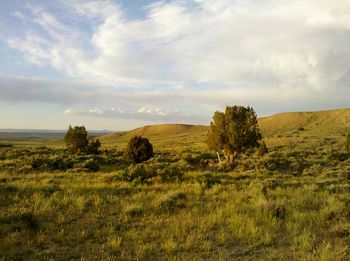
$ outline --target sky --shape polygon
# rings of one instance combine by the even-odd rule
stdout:
[[[215,110],[223,111],[225,107],[235,105],[252,106],[260,117],[286,111],[309,111],[350,107],[350,1],[338,0],[194,0],[162,1],[140,0],[0,0],[0,128],[66,129],[68,125],[85,125],[88,129],[126,130],[145,125],[167,123],[209,124]]]

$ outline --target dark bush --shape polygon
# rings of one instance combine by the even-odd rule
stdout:
[[[283,206],[276,206],[273,208],[272,215],[272,216],[278,219],[284,220],[285,219],[287,215],[287,211],[285,207]]]
[[[73,168],[74,165],[73,162],[68,159],[64,158],[54,158],[56,159],[52,159],[52,166],[54,170],[66,170],[70,168]]]
[[[13,147],[13,144],[0,143],[0,148],[9,148]]]
[[[274,153],[269,153],[267,154],[259,161],[257,166],[260,168],[264,168],[270,171],[277,171],[286,170],[290,168],[290,161],[283,155],[277,152],[272,152]]]
[[[99,149],[101,145],[100,141],[98,140],[100,139],[98,139],[90,141],[86,147],[85,148],[85,152],[88,154],[99,154]]]
[[[257,150],[257,154],[258,156],[262,156],[266,154],[267,152],[268,154],[268,149],[265,142],[263,141],[262,141],[259,146]]]
[[[93,172],[97,172],[99,170],[99,166],[97,162],[93,159],[90,159],[88,160],[84,163],[83,168],[87,169],[89,171]]]
[[[35,157],[31,159],[30,158],[30,163],[31,167],[35,170],[44,170],[49,171],[54,169],[54,168],[50,159],[46,157]]]
[[[152,157],[153,157],[153,147],[151,143],[150,143],[148,139],[141,136],[135,136],[129,140],[127,148],[126,155],[129,160],[132,160],[137,163],[142,163],[140,162],[146,161]]]
[[[74,165],[72,161],[66,158],[56,157],[52,158],[40,156],[34,156],[28,160],[29,165],[30,165],[33,170],[51,171],[58,170],[66,170],[72,168],[73,168]]]

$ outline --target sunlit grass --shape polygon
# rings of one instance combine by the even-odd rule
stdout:
[[[322,136],[305,131],[292,131],[285,134],[271,135],[265,139],[270,152],[260,157],[250,153],[238,159],[236,168],[226,173],[215,166],[215,155],[208,157],[203,135],[198,136],[196,132],[189,135],[174,134],[154,136],[155,158],[144,164],[146,170],[152,169],[158,174],[143,182],[123,179],[122,172],[130,163],[124,161],[119,153],[125,141],[121,140],[103,145],[109,149],[117,147],[117,152],[99,155],[103,159],[108,159],[110,163],[101,163],[100,172],[88,172],[78,167],[67,171],[56,170],[52,171],[38,170],[20,171],[16,168],[25,164],[29,157],[25,153],[36,152],[41,156],[50,153],[60,155],[64,152],[55,146],[41,150],[18,144],[13,148],[1,148],[0,181],[0,260],[197,260],[348,260],[350,253],[350,159],[343,158],[344,136],[335,134]],[[180,170],[181,178],[162,179],[162,172],[166,167],[171,172]]]

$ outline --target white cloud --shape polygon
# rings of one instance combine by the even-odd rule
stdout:
[[[64,111],[64,114],[71,115],[77,115],[95,117],[103,118],[130,119],[142,120],[160,122],[168,122],[199,123],[203,123],[205,118],[201,116],[195,115],[190,115],[182,112],[178,110],[170,110],[159,108],[147,108],[143,107],[135,111],[125,111],[121,109],[117,108],[104,109],[100,108],[96,108],[84,110],[77,110],[69,108]]]
[[[319,87],[319,80],[325,78],[322,70],[329,47],[336,47],[339,42],[324,38],[326,42],[321,45],[319,37],[332,27],[338,30],[348,30],[350,22],[350,3],[346,1],[282,1],[264,0],[259,2],[253,1],[226,1],[196,1],[197,7],[180,1],[168,2],[158,2],[148,7],[148,16],[141,20],[128,20],[119,6],[110,1],[82,1],[74,2],[62,1],[69,7],[68,11],[84,17],[88,20],[87,26],[91,26],[92,34],[88,37],[83,38],[76,27],[63,24],[55,15],[37,8],[31,7],[33,21],[49,34],[49,40],[45,35],[35,34],[9,39],[9,45],[25,53],[34,62],[48,62],[54,67],[76,77],[90,77],[94,79],[102,79],[113,84],[140,85],[155,83],[162,83],[217,82],[250,86],[262,83],[248,77],[262,68],[258,73],[283,83],[287,81],[308,87]],[[90,46],[96,55],[91,57],[91,49],[83,46]],[[79,45],[77,39],[85,41]],[[336,49],[340,53],[347,50]],[[93,25],[94,20],[100,21]]]
[[[75,113],[75,111],[73,109],[69,108],[65,110],[64,113],[65,114],[66,114],[70,115]]]
[[[253,104],[263,104],[272,110],[289,104],[287,110],[311,104],[329,103],[328,98],[334,99],[333,104],[345,104],[350,102],[346,92],[350,83],[350,54],[348,47],[350,36],[350,2],[342,0],[260,0],[228,0],[160,1],[148,6],[146,17],[137,19],[128,19],[121,6],[112,1],[75,1],[61,0],[65,15],[61,16],[57,11],[30,6],[26,13],[17,11],[14,16],[25,21],[28,27],[24,33],[13,33],[7,42],[10,47],[23,53],[30,62],[42,65],[49,65],[70,76],[88,82],[97,88],[81,88],[61,95],[61,100],[123,100],[135,106],[144,107],[138,114],[147,115],[167,116],[170,112],[150,106],[181,102],[190,106],[215,107],[236,103]],[[119,92],[118,87],[138,87],[138,91]],[[92,114],[105,115],[105,111],[92,110]],[[55,87],[49,91],[57,92]]]
[[[163,116],[167,116],[171,114],[171,112],[168,110],[166,110],[158,108],[153,109],[149,108],[141,107],[143,108],[140,108],[137,112],[137,113],[144,114],[156,115]],[[172,113],[177,113],[179,111],[175,111]]]

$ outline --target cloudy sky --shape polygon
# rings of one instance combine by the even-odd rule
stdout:
[[[133,0],[2,0],[0,11],[0,128],[31,128],[64,129],[69,125],[85,124],[88,129],[124,130],[148,124],[167,123],[183,123],[208,124],[215,110],[223,110],[226,105],[252,105],[260,117],[278,112],[316,110],[350,107],[350,1],[340,0],[189,0],[169,1]]]

